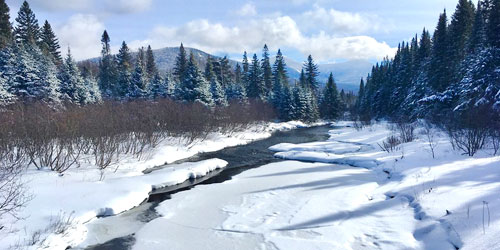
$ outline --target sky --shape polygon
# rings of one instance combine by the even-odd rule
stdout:
[[[216,55],[227,55],[232,58],[240,59],[243,51],[260,54],[265,43],[269,46],[271,53],[275,53],[279,48],[287,56],[298,61],[304,61],[310,53],[316,61],[322,63],[331,63],[359,59],[377,61],[388,55],[393,55],[399,42],[408,40],[425,27],[431,31],[435,29],[439,13],[446,8],[449,14],[453,12],[458,0],[252,0],[112,0],[28,0],[41,25],[46,19],[52,25],[65,52],[69,46],[74,57],[79,60],[99,56],[101,46],[100,39],[105,28],[110,34],[113,52],[117,52],[120,44],[125,40],[133,51],[142,46],[151,45],[153,49],[178,46],[183,42],[185,46],[197,48]],[[13,22],[23,0],[6,0],[11,9],[11,18]]]

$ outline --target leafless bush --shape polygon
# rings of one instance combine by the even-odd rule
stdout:
[[[263,102],[251,101],[247,104],[232,104],[226,107],[208,108],[199,104],[190,104],[174,102],[168,99],[160,99],[153,101],[144,100],[125,102],[110,101],[99,104],[83,106],[67,105],[57,110],[41,103],[20,103],[9,106],[0,112],[0,147],[4,148],[4,152],[13,152],[14,144],[22,153],[21,158],[37,168],[48,168],[54,171],[63,172],[72,167],[79,166],[82,154],[93,156],[94,163],[100,170],[105,169],[111,165],[122,155],[129,155],[141,158],[148,149],[156,147],[161,141],[170,136],[184,138],[187,144],[204,139],[212,132],[231,133],[245,128],[250,124],[260,121],[268,121],[275,117],[272,108]]]
[[[396,121],[395,127],[399,134],[401,143],[406,143],[411,142],[415,140],[415,126],[413,123],[404,121],[398,121],[397,123]]]
[[[500,149],[500,130],[496,129],[492,129],[490,133],[490,138],[491,144],[493,148],[494,152],[494,155],[497,155]]]
[[[382,142],[382,145],[380,144],[377,145],[381,148],[381,150],[386,152],[389,153],[393,152],[399,149],[398,147],[401,143],[400,139],[396,136],[394,135],[392,135]]]
[[[460,150],[469,156],[474,156],[478,151],[484,147],[489,131],[490,116],[489,118],[490,112],[479,108],[477,109],[470,109],[456,117],[457,121],[447,124],[446,127],[453,147]]]
[[[427,141],[429,147],[432,154],[433,160],[435,157],[435,149],[437,145],[436,138],[436,129],[430,122],[426,121],[422,121],[421,124],[422,128],[422,133],[425,137]]]

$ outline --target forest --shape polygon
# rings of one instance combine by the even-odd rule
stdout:
[[[500,125],[500,0],[480,0],[476,7],[471,1],[460,0],[449,23],[446,9],[440,16],[435,30],[431,37],[429,30],[424,29],[419,39],[417,34],[411,41],[399,43],[396,55],[376,64],[367,78],[360,83],[359,97],[356,103],[357,115],[360,121],[368,122],[373,119],[386,119],[398,122],[412,122],[418,119],[423,119],[440,127],[447,131],[455,146],[463,148],[468,155],[473,155],[486,144],[488,137],[498,152]]]

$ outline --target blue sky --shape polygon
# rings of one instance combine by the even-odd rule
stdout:
[[[260,53],[262,47],[266,42],[273,53],[280,47],[286,55],[298,61],[303,61],[310,53],[318,62],[336,62],[355,59],[379,60],[386,55],[394,53],[394,49],[400,41],[409,39],[425,27],[433,31],[439,14],[445,7],[450,14],[454,11],[457,0],[258,0],[251,1],[189,0],[30,0],[30,4],[41,22],[47,19],[53,26],[63,47],[71,46],[72,52],[78,60],[98,56],[100,49],[100,36],[105,28],[110,34],[114,50],[117,51],[119,45],[124,40],[134,49],[150,44],[154,48],[177,46],[182,42],[188,47],[195,47],[214,54],[239,58],[243,51]],[[15,18],[22,0],[6,0],[11,8],[11,18]]]

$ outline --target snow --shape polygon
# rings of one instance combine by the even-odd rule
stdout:
[[[384,122],[359,131],[348,127],[331,130],[329,141],[296,145],[292,144],[281,144],[271,147],[277,157],[301,161],[285,161],[271,164],[247,171],[224,183],[199,186],[188,192],[181,192],[159,205],[156,210],[161,216],[142,227],[136,234],[134,249],[438,249],[500,249],[500,218],[498,212],[500,208],[500,171],[500,157],[491,156],[487,149],[474,157],[467,157],[453,150],[445,134],[441,133],[436,136],[436,158],[433,159],[424,135],[418,135],[418,140],[400,145],[399,149],[391,153],[384,152],[376,145],[393,133]]]
[[[171,138],[162,142],[158,147],[150,150],[144,159],[139,159],[129,156],[121,158],[118,162],[102,172],[87,163],[82,163],[79,168],[71,168],[62,175],[46,170],[39,170],[29,169],[23,178],[33,197],[19,213],[20,220],[5,218],[0,224],[7,226],[0,231],[0,249],[6,249],[12,246],[24,247],[28,249],[64,249],[68,246],[76,246],[85,240],[88,233],[88,229],[85,224],[99,216],[106,216],[115,215],[131,209],[139,205],[148,197],[150,192],[156,189],[181,183],[189,179],[202,177],[215,170],[226,167],[227,162],[219,159],[213,159],[200,162],[171,165],[144,175],[143,170],[189,157],[201,152],[215,151],[227,147],[248,143],[254,140],[263,139],[271,136],[272,132],[279,130],[286,130],[308,126],[300,122],[289,122],[285,123],[264,123],[255,125],[244,131],[230,134],[212,133],[204,141],[196,141],[186,146],[184,138]],[[70,222],[64,233],[54,233],[53,223],[61,220]],[[38,235],[40,236],[35,244],[31,244],[32,238]]]

